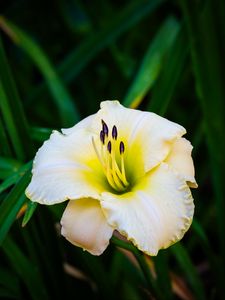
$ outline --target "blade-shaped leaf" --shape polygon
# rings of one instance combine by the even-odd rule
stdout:
[[[5,125],[6,123],[8,133],[14,149],[16,156],[19,160],[25,160],[25,156],[24,147],[19,136],[18,129],[14,119],[12,110],[10,106],[9,101],[1,80],[0,81],[0,100],[1,98],[0,105],[0,110],[1,110],[3,117]]]
[[[182,271],[184,273],[188,280],[196,296],[196,299],[202,300],[206,299],[206,295],[205,294],[203,285],[201,280],[186,250],[182,245],[181,243],[177,243],[177,244],[171,247],[171,250],[176,259],[179,264]]]
[[[15,219],[17,214],[24,203],[26,199],[24,192],[24,191],[30,180],[31,175],[30,168],[23,176],[7,196],[4,200],[0,206],[0,244],[2,243]]]
[[[173,42],[178,32],[179,28],[179,24],[174,18],[170,17],[164,22],[159,31],[156,35],[154,39],[150,44],[147,50],[140,67],[128,92],[124,100],[124,105],[129,106],[135,108],[139,105],[149,90],[155,82],[160,72],[165,54],[168,50]]]
[[[0,194],[14,184],[31,168],[32,162],[30,162],[18,169],[19,170],[4,180],[0,185]]]
[[[24,217],[23,216],[22,227],[26,226],[26,225],[29,221],[33,215],[37,207],[37,203],[36,202],[28,201],[27,206]]]
[[[63,126],[71,126],[75,122],[79,120],[79,115],[78,111],[75,107],[75,104],[67,89],[65,87],[63,83],[60,79],[46,55],[37,43],[36,43],[24,32],[14,24],[13,24],[4,18],[0,16],[0,27],[9,35],[11,39],[27,53],[43,75],[50,90],[54,98],[56,106],[57,106],[60,114]]]
[[[39,272],[38,268],[26,257],[22,251],[17,245],[11,238],[10,236],[7,236],[2,246],[1,246],[4,253],[8,259],[12,267],[15,271],[20,277],[21,279],[25,284],[30,295],[31,299],[36,300],[44,299],[46,300],[48,299],[46,290],[41,278]]]
[[[69,54],[66,57],[59,65],[57,69],[59,73],[66,82],[71,82],[87,65],[97,54],[111,44],[112,42],[134,26],[139,22],[148,16],[148,17],[166,0],[150,0],[152,1],[144,0],[138,1],[133,1],[126,6],[122,11],[118,13],[116,18],[110,18],[110,21],[100,30],[91,34],[90,37],[87,38]],[[32,100],[36,99],[42,95],[45,88],[43,84],[38,87],[30,97]]]
[[[172,98],[176,87],[178,83],[183,69],[188,56],[189,50],[189,46],[188,48],[187,41],[186,32],[182,26],[181,27],[174,43],[170,49],[166,59],[162,67],[162,71],[156,83],[153,88],[152,92],[152,96],[148,106],[148,110],[157,113],[162,116],[165,114],[170,102]]]
[[[3,99],[4,103],[2,104],[1,108],[6,126],[9,131],[9,133],[11,140],[11,144],[14,146],[17,157],[23,159],[24,157],[28,158],[33,153],[32,148],[32,143],[30,143],[30,136],[28,130],[28,126],[26,118],[23,110],[22,103],[17,90],[8,62],[3,46],[1,38],[1,33],[0,36],[0,81],[5,93],[6,99]],[[14,128],[12,133],[12,124],[9,123],[13,121]],[[13,139],[18,137],[19,141],[19,145],[17,145],[18,141]],[[21,149],[20,151],[19,146]]]
[[[225,188],[224,184],[225,172],[225,158],[224,160],[225,146],[224,132],[225,124],[224,112],[225,110],[225,97],[224,74],[225,64],[223,59],[225,46],[224,38],[219,35],[221,31],[220,25],[218,25],[217,15],[220,15],[219,8],[213,1],[204,1],[201,4],[194,1],[183,0],[181,3],[182,10],[184,15],[191,49],[192,64],[196,82],[196,90],[198,97],[199,103],[203,113],[204,131],[211,161],[211,172],[217,211],[216,218],[217,216],[218,239],[220,242],[220,250],[221,268],[218,269],[219,276],[217,281],[220,287],[220,292],[223,296],[225,292],[225,271],[224,267],[225,261],[225,241],[224,236],[225,220],[224,216],[225,206]]]
[[[18,170],[21,166],[21,162],[18,161],[14,159],[6,157],[1,157],[0,155],[0,179],[5,179],[9,176],[13,174],[13,173],[18,171]]]

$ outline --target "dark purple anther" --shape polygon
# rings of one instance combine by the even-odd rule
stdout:
[[[102,120],[102,129],[105,135],[108,136],[108,127],[106,123],[105,124],[104,120]]]
[[[111,142],[111,141],[109,141],[107,145],[107,148],[108,150],[110,154],[112,149]]]
[[[112,138],[116,140],[117,138],[118,133],[117,130],[116,126],[114,125],[112,129]]]
[[[124,143],[122,141],[120,142],[119,151],[120,149],[120,154],[124,153],[125,149]]]
[[[103,131],[104,130],[101,130],[100,135],[100,139],[103,145],[104,145],[105,141],[105,135]]]

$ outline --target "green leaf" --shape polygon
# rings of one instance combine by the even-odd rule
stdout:
[[[186,249],[182,246],[181,242],[180,242],[170,248],[177,261],[183,273],[187,278],[189,282],[190,285],[195,293],[196,299],[202,300],[206,299],[206,297],[202,283],[200,278],[196,270],[194,265],[193,265],[191,260]]]
[[[168,257],[168,252],[164,250],[161,250],[156,257],[153,257],[153,260],[155,268],[157,279],[158,286],[163,292],[164,299],[169,300],[170,300],[173,298],[172,294],[171,283],[169,274]]]
[[[166,53],[172,44],[178,32],[179,28],[179,24],[173,17],[169,17],[163,24],[154,38],[151,42],[148,48],[135,78],[126,95],[123,103],[125,106],[129,106],[135,108],[140,104],[143,99],[155,82],[159,75],[163,62]]]
[[[18,161],[14,159],[6,157],[1,157],[0,155],[0,179],[5,179],[9,176],[13,174],[13,173],[18,171],[21,166],[21,162]]]
[[[60,79],[46,55],[41,48],[37,43],[33,41],[30,37],[14,24],[13,24],[4,18],[0,16],[0,26],[10,37],[13,41],[15,43],[23,49],[30,57],[35,65],[37,66],[44,77],[54,99],[60,115],[63,126],[71,126],[80,119],[78,111],[75,107],[75,104],[67,89],[65,87],[63,83]]]
[[[117,246],[130,251],[134,254],[145,277],[146,281],[146,282],[148,285],[149,290],[151,294],[157,297],[157,299],[163,299],[162,293],[157,285],[156,281],[154,280],[150,270],[150,268],[146,262],[144,255],[141,251],[140,251],[134,246],[131,243],[123,241],[113,236],[111,239],[111,242]]]
[[[64,296],[67,300],[67,293],[64,286],[65,280],[65,274],[63,268],[63,259],[60,247],[60,241],[56,232],[55,223],[53,222],[51,214],[46,206],[39,206],[39,208],[36,212],[34,217],[30,221],[29,225],[23,228],[22,233],[29,255],[34,262],[39,265],[42,265],[41,269],[43,280],[48,281],[48,290],[52,300],[56,298],[62,299]]]
[[[189,51],[189,47],[187,41],[186,32],[182,26],[181,27],[172,46],[169,51],[166,59],[162,67],[162,71],[156,83],[153,88],[152,93],[151,100],[147,108],[148,110],[156,113],[162,116],[166,113],[167,109],[176,89],[187,59]]]
[[[120,12],[116,16],[110,19],[109,23],[105,25],[102,29],[97,32],[94,32],[69,54],[60,64],[57,69],[59,73],[66,82],[71,82],[87,65],[97,54],[111,44],[115,40],[139,22],[154,12],[165,0],[140,0],[138,1],[134,1],[130,3]],[[31,97],[32,99],[36,99],[42,95],[44,91],[44,86],[40,85],[36,90]]]
[[[3,46],[0,34],[0,70],[2,70],[0,73],[0,80],[2,87],[3,91],[1,93],[5,94],[3,101],[1,108],[6,126],[9,131],[11,142],[17,155],[18,159],[22,159],[27,158],[32,154],[32,145],[30,142],[30,138],[28,130],[28,126],[23,109],[21,100],[18,93],[9,65],[7,59]],[[19,145],[16,144],[19,142]],[[13,124],[9,123],[13,122]],[[7,103],[4,102],[7,101]]]
[[[0,194],[11,186],[15,184],[31,167],[32,163],[32,161],[30,162],[18,169],[18,171],[13,174],[9,177],[4,180],[0,185]]]
[[[4,121],[6,125],[9,136],[15,153],[18,160],[25,160],[25,157],[24,146],[21,141],[18,131],[17,125],[13,116],[13,113],[9,103],[9,100],[6,93],[6,92],[0,79],[0,100],[1,98],[0,105],[0,109],[2,113]]]
[[[25,214],[23,218],[22,225],[23,228],[29,221],[33,215],[37,207],[37,203],[36,202],[28,201],[27,204],[27,206]]]
[[[220,288],[221,298],[225,293],[225,271],[224,267],[225,261],[225,241],[224,236],[225,220],[224,216],[225,206],[225,188],[224,184],[225,172],[225,161],[224,157],[225,149],[225,141],[224,137],[225,121],[224,115],[225,107],[225,97],[224,74],[225,64],[223,59],[225,46],[224,35],[224,30],[222,30],[223,34],[223,38],[220,37],[221,29],[217,16],[224,13],[219,11],[219,6],[215,5],[213,1],[204,1],[201,5],[193,1],[182,0],[181,3],[182,10],[185,18],[191,50],[191,55],[196,84],[196,90],[200,106],[202,110],[204,131],[209,152],[211,165],[211,173],[213,183],[216,206],[216,211],[218,239],[220,243],[220,251],[221,267],[217,270],[220,274],[218,282]],[[224,4],[221,6],[224,8]]]
[[[4,253],[8,259],[11,265],[11,266],[20,277],[21,279],[25,284],[30,295],[30,298],[34,300],[39,300],[41,299],[46,300],[48,299],[46,290],[41,278],[38,268],[25,256],[21,250],[17,245],[11,238],[12,237],[8,236],[7,237],[2,245],[2,249]]]
[[[7,234],[11,226],[15,220],[18,213],[20,209],[25,202],[26,198],[24,194],[20,195],[21,196],[16,198],[16,202],[9,212],[8,210],[8,213],[3,220],[2,213],[0,215],[0,245],[1,245]],[[4,214],[4,211],[2,210],[6,210],[8,209],[3,206],[4,202],[0,207]]]
[[[122,34],[133,26],[138,22],[151,13],[164,1],[162,0],[155,0],[149,1],[144,0],[140,1],[135,1],[131,3],[120,12],[116,17],[117,18],[112,18],[111,22],[107,25],[97,34],[93,34],[73,52],[60,64],[59,68],[59,72],[64,74],[63,77],[67,81],[71,81],[86,65],[96,54],[111,43]]]
[[[11,300],[12,297],[18,299],[18,295],[20,295],[20,288],[19,281],[17,275],[13,272],[8,270],[8,268],[6,269],[5,267],[1,266],[0,271],[0,285],[2,288],[1,292],[0,290],[0,295],[0,299],[5,299],[1,297],[3,297],[3,293],[5,293],[7,292]]]
[[[111,284],[116,287],[119,283],[120,286],[120,277],[123,276],[134,284],[138,284],[143,285],[145,280],[144,275],[140,272],[139,271],[137,267],[133,262],[133,261],[128,258],[122,251],[114,251],[111,261],[111,266],[109,274]]]
[[[0,140],[1,144],[0,151],[0,155],[5,156],[12,156],[12,153],[11,148],[9,144],[9,142],[5,129],[5,127],[1,118],[0,119]]]
[[[17,215],[17,214],[22,206],[25,202],[26,198],[24,192],[24,191],[30,180],[31,175],[30,168],[23,176],[7,196],[4,200],[0,206],[0,245],[1,245],[7,234]]]
[[[31,130],[31,136],[33,140],[37,141],[42,142],[48,139],[49,138],[51,133],[52,133],[52,129],[48,128],[32,127]]]

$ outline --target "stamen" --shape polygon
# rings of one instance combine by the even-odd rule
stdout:
[[[122,191],[126,189],[124,187],[123,185],[118,177],[117,173],[115,171],[114,165],[115,161],[114,152],[113,148],[112,143],[110,140],[107,145],[108,154],[107,157],[107,165],[106,176],[109,183],[112,187],[116,190]]]
[[[105,120],[101,120],[102,122],[102,129],[105,135],[108,136],[108,132],[109,132],[107,124],[103,121]]]
[[[114,124],[112,131],[112,138],[116,140],[118,135],[117,129],[115,125]]]
[[[107,163],[106,176],[108,181],[111,186],[112,187],[116,190],[118,190],[118,187],[117,187],[113,178],[110,166],[110,160],[108,159]]]
[[[127,187],[129,184],[127,181],[126,176],[125,170],[124,159],[123,152],[121,155],[121,166],[122,180]]]
[[[101,156],[100,156],[98,151],[93,137],[92,138],[92,142],[94,149],[99,161],[104,168],[104,164],[102,160]]]
[[[111,141],[109,141],[107,145],[107,149],[109,152],[110,154],[112,149]]]
[[[112,147],[112,151],[111,155],[112,159],[112,172],[114,180],[117,185],[121,191],[125,190],[126,188],[129,184],[126,180],[126,178],[124,181],[124,177],[119,168],[117,164],[114,149],[114,147]]]
[[[121,160],[120,164],[118,164],[117,159],[118,159],[117,154],[118,145],[117,143],[118,131],[116,126],[114,125],[111,132],[111,141],[108,135],[109,131],[108,127],[104,120],[100,120],[102,121],[102,129],[99,134],[101,143],[100,145],[100,149],[98,149],[93,136],[92,139],[93,146],[99,161],[101,164],[105,175],[110,186],[115,190],[121,192],[125,191],[129,185],[129,183],[126,178],[124,160],[124,155],[125,147],[123,141],[120,141],[119,147],[119,151]]]
[[[118,176],[117,171],[116,173],[114,166],[113,168],[113,163],[112,166],[112,175],[115,183],[117,187],[117,190],[122,191],[124,191],[126,188],[123,184]]]
[[[102,129],[100,132],[100,139],[103,145],[104,145],[105,141],[105,135]]]
[[[125,147],[123,142],[121,140],[119,148],[120,154],[123,154],[125,150]]]

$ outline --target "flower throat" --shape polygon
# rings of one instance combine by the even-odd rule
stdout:
[[[111,131],[111,133],[109,136],[109,129],[106,123],[102,119],[102,129],[100,132],[99,136],[101,144],[101,151],[99,152],[97,148],[93,137],[92,140],[93,146],[97,156],[103,168],[104,173],[110,186],[115,190],[119,192],[122,192],[128,189],[129,183],[126,178],[125,170],[124,159],[125,146],[123,141],[118,141],[118,131],[116,126],[114,125]],[[118,163],[116,153],[119,149],[119,165]]]

